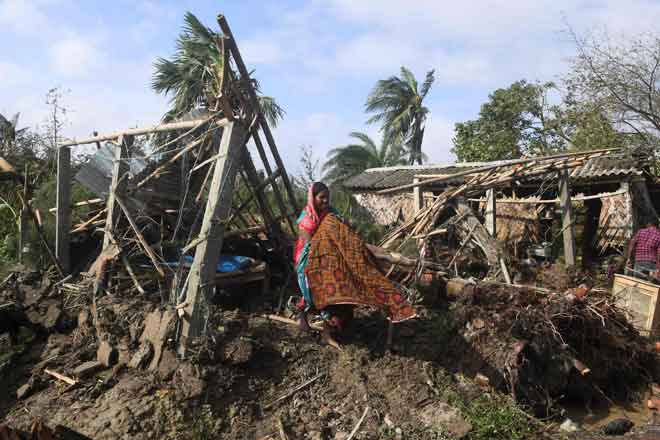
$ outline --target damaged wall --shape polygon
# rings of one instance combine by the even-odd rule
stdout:
[[[371,192],[364,192],[360,193],[354,193],[355,198],[358,203],[367,210],[376,224],[383,226],[388,226],[399,222],[403,222],[411,219],[415,212],[414,207],[414,197],[412,192],[402,192],[384,195]],[[428,204],[427,199],[433,197],[433,194],[429,192],[424,193],[425,202]]]

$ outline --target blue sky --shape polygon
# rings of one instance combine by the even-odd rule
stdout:
[[[146,1],[0,0],[0,114],[21,112],[22,125],[35,126],[43,122],[48,111],[43,99],[48,89],[58,85],[70,90],[63,101],[71,109],[64,134],[74,137],[155,123],[166,108],[167,100],[152,93],[149,86],[154,58],[171,54],[185,11],[190,10],[209,26],[216,28],[215,18],[220,11],[226,15],[248,66],[255,69],[265,93],[276,97],[288,113],[274,135],[290,172],[298,172],[301,145],[310,144],[321,159],[330,148],[347,143],[349,131],[364,131],[378,137],[377,127],[365,126],[364,100],[376,81],[397,73],[401,65],[409,66],[420,79],[428,69],[436,68],[437,80],[426,104],[431,111],[423,147],[431,162],[452,162],[451,143],[454,122],[474,118],[489,92],[523,78],[530,80],[557,80],[574,50],[563,31],[568,23],[580,32],[606,27],[612,36],[653,30],[660,20],[660,1],[528,0],[480,0],[468,1],[416,0],[232,1]]]

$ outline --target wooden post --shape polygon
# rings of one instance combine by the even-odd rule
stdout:
[[[575,232],[574,216],[572,210],[569,173],[566,167],[559,172],[559,192],[560,204],[562,212],[562,228],[565,264],[568,266],[574,266],[576,263],[576,255]]]
[[[18,262],[22,264],[23,262],[23,251],[26,244],[28,219],[28,208],[26,205],[29,200],[29,180],[28,175],[29,167],[27,163],[25,167],[23,194],[20,213],[19,216],[19,232],[18,255]]]
[[[633,200],[633,195],[632,188],[630,182],[625,181],[620,183],[620,189],[625,192],[623,193],[626,212],[625,211],[626,224],[624,233],[627,240],[631,239],[635,231],[639,228],[638,221],[634,207]]]
[[[105,231],[112,232],[114,226],[119,215],[120,210],[116,202],[116,195],[120,196],[124,193],[127,183],[127,174],[129,170],[129,166],[127,162],[128,154],[128,150],[133,142],[133,137],[127,136],[120,136],[118,143],[115,148],[112,179],[107,199],[107,211],[106,216]],[[111,239],[110,234],[104,234],[103,250],[111,244]]]
[[[133,137],[123,135],[118,139],[118,143],[115,147],[112,178],[107,199],[106,208],[106,218],[104,230],[104,238],[102,252],[112,244],[113,239],[112,235],[114,226],[119,216],[121,210],[117,201],[117,197],[122,195],[127,184],[127,174],[130,169],[126,160],[128,157],[128,148],[133,144]],[[99,279],[95,279],[94,290],[94,300],[105,284],[105,279],[102,274]]]
[[[423,191],[421,186],[415,186],[413,189],[414,211],[417,212],[421,210],[424,206]],[[421,180],[418,178],[414,178],[414,183],[418,184]]]
[[[222,246],[226,223],[231,215],[231,204],[236,174],[241,164],[241,152],[247,139],[245,130],[238,122],[228,123],[223,132],[218,157],[216,161],[203,220],[199,236],[207,238],[197,243],[194,259],[189,272],[189,278],[187,284],[184,314],[181,329],[181,337],[179,343],[179,353],[184,357],[191,341],[202,334],[202,321],[201,308],[202,302],[209,299],[213,290],[217,264]]]
[[[71,270],[70,259],[70,242],[71,220],[71,150],[67,147],[57,149],[57,182],[56,205],[56,256],[62,268],[64,277],[69,274]]]
[[[495,190],[491,188],[486,193],[487,198],[485,212],[485,226],[489,233],[492,237],[496,237],[497,230],[496,229],[496,201]]]

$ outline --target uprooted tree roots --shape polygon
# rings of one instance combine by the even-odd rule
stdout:
[[[531,289],[518,289],[492,284],[465,287],[455,307],[455,322],[469,354],[461,359],[463,370],[486,375],[493,386],[512,395],[516,401],[527,405],[538,415],[546,415],[553,412],[556,402],[561,399],[580,399],[588,408],[592,402],[633,399],[638,391],[655,376],[655,356],[648,342],[632,327],[606,294],[580,292],[575,290],[564,293],[540,293]]]

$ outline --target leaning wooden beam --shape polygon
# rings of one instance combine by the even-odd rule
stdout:
[[[225,226],[231,211],[231,203],[236,177],[240,164],[241,151],[245,148],[246,136],[244,128],[237,122],[227,123],[223,130],[218,158],[215,165],[205,211],[199,236],[207,238],[197,245],[192,265],[189,272],[185,297],[187,305],[184,309],[184,316],[182,320],[179,344],[179,352],[182,356],[186,355],[190,342],[202,334],[202,304],[203,298],[209,298],[213,290],[216,271],[224,236]]]
[[[255,91],[251,84],[248,84],[247,91],[253,107],[256,111],[258,115],[259,123],[264,133],[274,159],[276,164],[279,169],[285,169],[284,164],[280,156],[270,129],[258,103],[258,99]],[[224,16],[219,14],[218,22],[225,36],[229,38],[228,42],[230,50],[237,68],[243,80],[249,83],[249,74],[238,48],[235,38]],[[297,213],[298,208],[294,192],[287,174],[283,173],[282,178],[284,185],[289,197],[289,202]]]
[[[570,181],[568,169],[564,169],[559,172],[559,188],[560,202],[562,213],[562,229],[564,249],[564,257],[566,266],[574,266],[576,263],[576,255],[575,232],[574,218],[572,210],[572,204],[570,190]]]
[[[471,169],[450,175],[433,178],[410,184],[402,185],[398,187],[381,190],[374,193],[379,194],[387,194],[410,189],[416,186],[442,182],[469,175],[482,173],[488,171],[511,167],[515,165],[522,165],[534,162],[553,161],[560,159],[567,159],[573,157],[584,157],[589,158],[591,155],[596,157],[605,153],[612,153],[621,150],[616,148],[612,148],[575,153],[568,153],[549,156],[521,159],[504,162]]]
[[[152,262],[154,266],[160,277],[164,277],[165,275],[160,262],[156,253],[147,242],[124,202],[122,200],[120,196],[116,196],[116,201],[120,206],[124,214],[130,225],[134,231],[139,242],[143,248],[145,252]]]
[[[70,264],[70,240],[71,218],[71,148],[59,148],[57,151],[57,181],[56,204],[56,237],[55,241],[56,255],[62,267],[63,274],[68,275],[71,269]]]
[[[267,178],[271,177],[273,172],[258,132],[258,128],[251,123],[250,132],[263,165]],[[270,184],[281,212],[286,212],[286,206],[279,187],[276,183],[276,180],[272,179]],[[248,102],[242,94],[239,97],[243,106],[247,108],[253,108],[252,101]],[[258,180],[255,168],[254,177],[248,169],[248,175],[253,182],[252,186],[256,188]],[[287,217],[286,219],[292,233],[296,234],[297,230],[291,218]],[[229,78],[233,81],[237,81],[232,70],[230,68],[227,72]],[[251,90],[252,86],[248,81],[244,83],[247,88]],[[247,155],[249,156],[249,150],[245,149]],[[255,108],[255,114],[260,108]],[[264,206],[268,206],[271,204],[266,204]],[[262,211],[265,211],[262,206]]]
[[[116,140],[123,136],[136,136],[154,133],[196,128],[211,120],[213,116],[209,118],[186,121],[161,124],[145,128],[137,128],[120,131],[105,135],[101,135],[78,140],[74,139],[63,142],[59,146],[60,148],[112,140]],[[217,126],[223,126],[229,122],[225,119],[221,119],[214,122]]]

